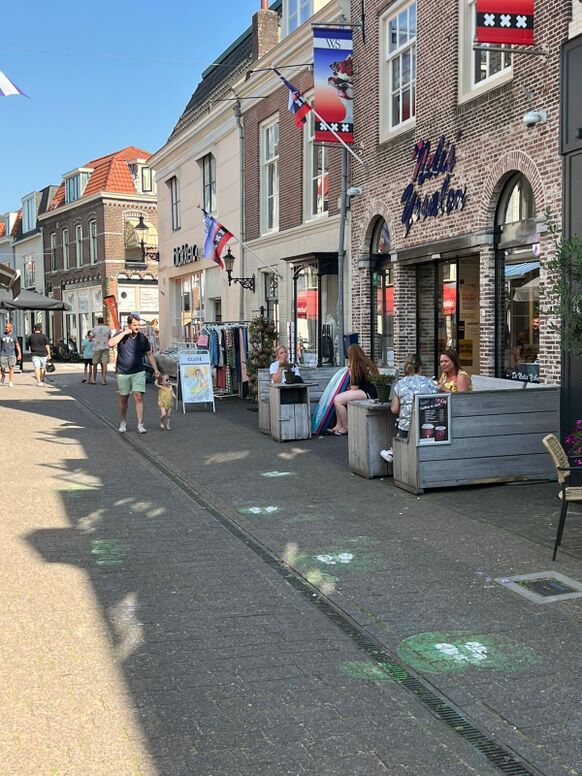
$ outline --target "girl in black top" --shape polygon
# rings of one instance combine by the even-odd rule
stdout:
[[[359,345],[353,343],[348,350],[348,366],[350,373],[350,385],[348,390],[336,396],[334,400],[334,406],[336,413],[336,424],[328,433],[340,436],[348,433],[347,420],[347,404],[354,401],[359,401],[377,397],[376,387],[371,383],[370,376],[378,374],[378,370],[372,360],[367,356]]]

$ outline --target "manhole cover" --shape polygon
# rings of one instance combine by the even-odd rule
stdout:
[[[496,582],[526,598],[535,603],[547,603],[582,597],[582,583],[557,572],[545,571],[522,575],[496,578]]]

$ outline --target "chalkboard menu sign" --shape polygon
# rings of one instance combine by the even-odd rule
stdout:
[[[442,393],[444,394],[415,395],[415,410],[418,423],[417,446],[441,444],[451,444],[451,418],[450,405],[451,393]]]

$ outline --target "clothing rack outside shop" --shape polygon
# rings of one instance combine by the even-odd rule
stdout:
[[[245,383],[248,384],[248,375],[246,369],[249,345],[248,334],[249,321],[206,321],[201,325],[197,340],[200,345],[209,351],[211,367],[213,371],[214,391],[216,398],[243,397],[245,392]]]

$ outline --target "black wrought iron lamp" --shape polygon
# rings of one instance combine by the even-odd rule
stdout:
[[[228,285],[231,286],[233,282],[238,283],[245,289],[250,290],[254,293],[256,289],[255,282],[255,277],[254,273],[251,277],[233,278],[232,273],[234,267],[235,257],[231,252],[230,246],[224,258],[224,262],[228,280]]]
[[[145,264],[146,259],[148,258],[154,261],[159,261],[159,250],[156,250],[149,246],[147,247],[144,239],[149,229],[145,224],[143,215],[140,215],[138,224],[133,228],[137,233],[139,238],[141,238],[138,243],[141,250],[142,260]]]

